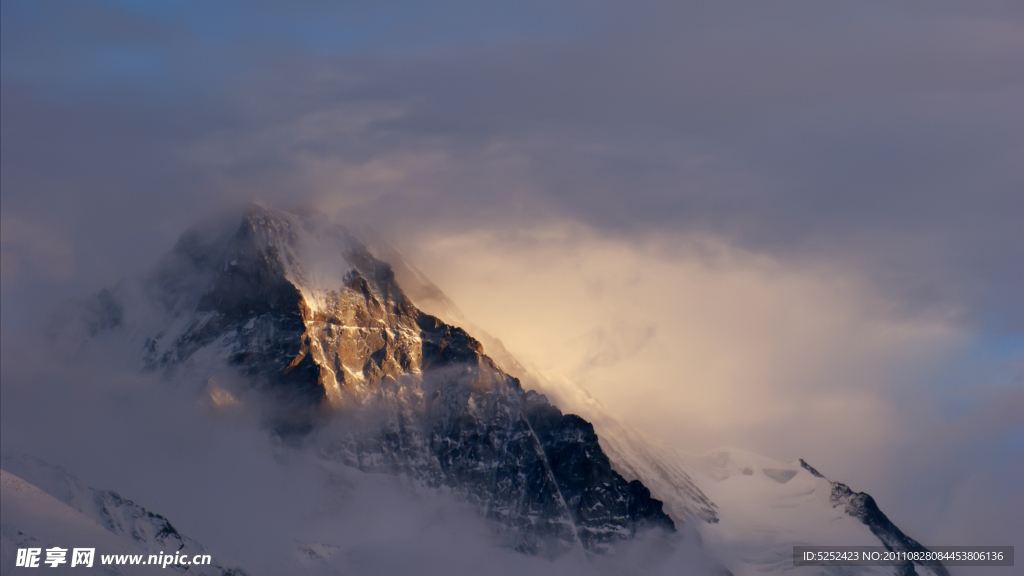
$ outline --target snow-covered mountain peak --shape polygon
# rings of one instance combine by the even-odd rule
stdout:
[[[168,303],[175,307],[191,305],[190,297],[199,296],[218,289],[217,282],[230,278],[250,281],[253,286],[235,285],[236,291],[254,287],[261,282],[273,282],[285,279],[301,292],[307,306],[315,311],[327,306],[330,295],[337,292],[353,267],[347,256],[360,245],[342,226],[332,223],[323,213],[309,212],[300,215],[254,203],[244,207],[221,214],[191,228],[182,235],[171,253],[164,258],[150,277],[169,295],[183,298],[171,298]]]
[[[133,292],[124,285],[102,292],[84,305],[84,316],[92,318],[89,333],[129,336],[149,370],[164,373],[213,401],[251,397],[271,433],[293,445],[314,444],[321,457],[366,471],[406,475],[430,487],[448,489],[493,521],[501,541],[521,551],[554,556],[571,549],[600,553],[616,542],[652,528],[673,532],[674,523],[643,483],[616,473],[588,421],[563,413],[538,394],[528,392],[484,354],[481,344],[463,330],[417,309],[400,288],[390,267],[323,215],[290,213],[253,204],[236,214],[218,217],[190,229]],[[152,310],[145,322],[132,320],[140,302]]]

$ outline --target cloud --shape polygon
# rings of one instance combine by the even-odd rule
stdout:
[[[45,14],[8,1],[4,40],[4,204],[74,229],[89,269],[121,241],[106,229],[139,234],[146,251],[127,259],[136,267],[148,261],[203,207],[250,197],[317,203],[413,238],[438,227],[509,225],[551,215],[622,233],[702,228],[729,237],[746,249],[838,259],[865,272],[914,312],[960,304],[964,319],[1016,331],[1021,321],[1015,298],[1024,280],[1007,261],[1020,260],[1024,243],[1013,216],[1022,210],[1019,163],[1022,15],[1013,3],[931,4],[927,11],[873,1],[851,9],[794,2],[683,7],[649,1],[631,7],[568,5],[551,13],[530,4],[510,14],[488,8],[457,13],[466,26],[450,26],[444,4],[417,28],[401,3],[368,9],[320,5],[291,11],[263,2],[236,19],[230,3],[200,27],[185,8],[146,9],[124,5],[59,4]]]
[[[911,492],[937,502],[957,487],[936,484],[948,431],[1005,400],[998,390],[1022,386],[1011,365],[1024,323],[1024,235],[1021,228],[1024,136],[1024,13],[1018,1],[824,4],[797,1],[685,4],[671,2],[520,4],[513,8],[392,2],[364,6],[319,2],[296,7],[273,2],[148,4],[52,2],[46,6],[3,0],[0,74],[3,239],[2,343],[7,358],[45,310],[146,270],[195,221],[238,200],[258,198],[280,205],[311,204],[406,247],[475,320],[540,366],[579,378],[635,416],[646,406],[661,413],[648,424],[692,447],[729,443],[833,462],[836,478],[867,483],[878,467],[897,470],[872,494],[896,505]],[[957,459],[988,438],[999,449],[977,452],[978,479],[958,494],[964,503],[980,494],[1004,460],[1020,460],[1019,430],[965,427]],[[885,462],[873,458],[872,448],[895,438]]]
[[[73,273],[73,246],[58,234],[13,215],[5,214],[2,218],[2,234],[0,242],[3,247],[2,265],[3,276],[5,283],[16,283],[27,277],[40,275],[48,279],[68,279]]]
[[[578,224],[564,223],[508,232],[441,235],[410,248],[414,258],[475,324],[500,338],[508,350],[531,369],[552,379],[572,379],[634,426],[680,450],[698,454],[722,446],[738,447],[789,462],[803,457],[831,477],[874,495],[899,526],[917,538],[940,537],[936,522],[947,514],[947,500],[967,487],[971,473],[990,474],[997,468],[1016,479],[1024,472],[1012,455],[1020,452],[1021,423],[1013,415],[1020,389],[1019,356],[978,362],[976,336],[950,317],[908,316],[864,277],[840,265],[750,252],[713,237],[694,235],[611,236]],[[986,506],[958,520],[980,526],[1006,494],[986,497]],[[1005,532],[1007,525],[991,526],[992,534]]]

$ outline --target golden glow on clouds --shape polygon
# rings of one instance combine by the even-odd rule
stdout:
[[[635,425],[686,450],[699,452],[727,444],[790,460],[820,447],[866,455],[891,440],[901,424],[890,401],[903,383],[920,379],[944,354],[965,344],[965,336],[952,326],[928,319],[909,319],[897,313],[850,272],[820,263],[787,263],[732,247],[722,240],[692,236],[655,236],[639,240],[598,236],[582,225],[564,223],[511,232],[478,232],[433,238],[413,248],[413,260],[450,296],[472,322],[502,340],[506,347],[529,367],[550,377],[567,377],[584,385],[597,399]]]

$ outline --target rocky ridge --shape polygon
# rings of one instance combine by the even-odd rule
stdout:
[[[800,458],[799,465],[815,476],[831,483],[830,502],[834,508],[842,508],[848,515],[862,521],[889,551],[902,550],[914,552],[928,552],[925,547],[902,532],[879,508],[873,497],[863,492],[855,492],[843,483],[829,480],[804,460]],[[949,572],[939,561],[929,562],[906,562],[895,567],[897,576],[910,576],[918,574],[914,564],[924,568],[936,576],[949,576]]]

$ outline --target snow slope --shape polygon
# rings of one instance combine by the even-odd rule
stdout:
[[[0,517],[3,527],[4,555],[3,566],[13,566],[15,549],[29,547],[95,547],[97,556],[95,566],[99,566],[99,554],[154,554],[179,552],[190,556],[211,554],[214,563],[207,566],[195,566],[187,570],[188,574],[215,576],[242,576],[246,574],[239,567],[224,567],[225,558],[210,552],[193,539],[179,533],[165,517],[147,510],[109,490],[98,490],[85,485],[79,479],[60,468],[28,456],[14,458],[5,455],[1,460],[4,477],[3,507]],[[182,566],[167,569],[186,572]],[[106,569],[126,571],[128,567]]]
[[[76,547],[95,547],[99,551],[112,554],[138,554],[142,551],[102,527],[94,520],[13,474],[0,469],[0,499],[2,506],[0,517],[0,568],[4,574],[15,572],[16,553],[18,548],[50,548],[56,546],[69,549]],[[127,567],[117,570],[113,568],[100,567],[98,557],[94,563],[94,573],[105,574],[130,574]],[[76,573],[67,565],[55,570],[41,563],[47,574]]]
[[[864,523],[846,513],[845,508],[832,506],[831,498],[832,485],[828,480],[815,476],[797,464],[782,462],[735,449],[720,449],[702,456],[689,458],[687,463],[692,475],[708,496],[717,503],[720,522],[701,526],[700,530],[706,549],[739,576],[750,576],[768,573],[802,575],[837,574],[894,574],[894,567],[885,567],[834,569],[793,566],[792,547],[796,545],[880,545],[879,540]]]

